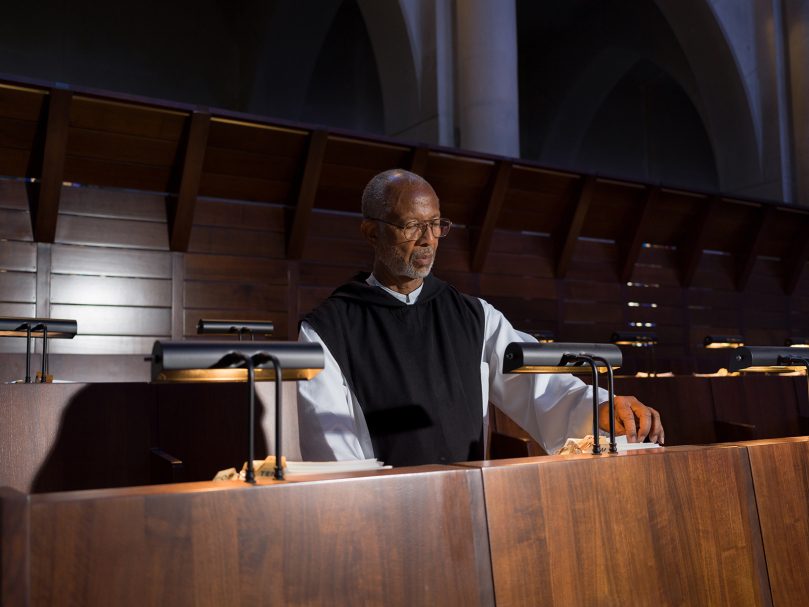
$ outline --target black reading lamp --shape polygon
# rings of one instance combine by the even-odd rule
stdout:
[[[274,326],[272,321],[230,320],[217,320],[199,319],[197,327],[197,334],[212,335],[217,335],[238,334],[240,342],[244,334],[250,334],[250,340],[253,341],[256,335],[268,336],[273,334]]]
[[[704,338],[703,343],[704,348],[709,349],[729,349],[738,348],[744,346],[744,341],[742,337],[737,335],[709,335]]]
[[[796,348],[809,348],[809,338],[805,337],[797,337],[793,336],[785,340],[785,347]]]
[[[530,331],[525,331],[533,337],[540,343],[552,343],[555,341],[555,337],[553,331],[547,330],[534,330]]]
[[[246,482],[255,484],[254,457],[255,402],[255,381],[275,380],[275,445],[276,459],[274,479],[284,480],[281,441],[282,406],[281,380],[309,380],[324,368],[324,353],[321,344],[290,342],[245,342],[238,344],[220,341],[155,341],[151,357],[151,377],[153,382],[247,382],[249,391],[248,440],[248,452]]]
[[[807,375],[809,379],[809,347],[786,347],[758,346],[756,347],[739,347],[733,353],[728,367],[730,371],[769,371],[774,372],[783,371],[787,368],[801,367],[807,369]]]
[[[593,435],[594,439],[593,454],[600,454],[598,419],[598,372],[606,372],[608,377],[609,435],[609,453],[617,453],[617,446],[615,441],[614,412],[614,382],[613,369],[620,367],[622,360],[621,350],[614,344],[556,343],[513,342],[507,346],[504,356],[503,373],[583,373],[590,369],[593,379]]]
[[[648,359],[650,375],[657,377],[656,368],[655,352],[654,347],[658,342],[656,335],[652,333],[618,331],[613,333],[610,339],[610,343],[620,346],[629,346],[639,348],[648,348],[649,357]]]
[[[65,319],[35,318],[22,318],[0,317],[0,336],[26,337],[26,362],[25,383],[31,383],[30,365],[31,359],[31,338],[42,338],[43,342],[42,365],[40,382],[44,384],[47,380],[48,362],[48,339],[72,339],[77,333],[77,321]]]
[[[616,345],[623,345],[637,347],[648,347],[656,345],[658,343],[656,335],[649,333],[619,332],[614,332],[611,337],[610,342]]]

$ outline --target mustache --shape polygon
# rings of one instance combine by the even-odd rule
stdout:
[[[426,247],[418,250],[413,253],[412,257],[419,259],[432,257],[435,255],[435,251],[434,247]]]

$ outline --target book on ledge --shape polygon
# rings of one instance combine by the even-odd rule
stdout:
[[[375,459],[328,461],[293,461],[282,458],[286,478],[297,476],[354,472],[389,469],[390,467]],[[275,468],[275,456],[270,456],[263,460],[254,460],[254,467],[256,478],[273,478]],[[241,472],[237,473],[235,468],[219,471],[213,480],[245,480],[246,462],[242,468]]]

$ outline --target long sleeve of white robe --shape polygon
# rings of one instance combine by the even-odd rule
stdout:
[[[484,424],[487,423],[488,403],[493,403],[523,428],[549,453],[557,451],[568,437],[579,437],[592,433],[592,388],[574,376],[565,374],[502,374],[502,361],[506,345],[516,341],[536,341],[533,337],[514,329],[504,315],[484,300],[480,300],[484,311],[485,324],[481,363],[481,384]],[[298,405],[301,451],[304,459],[318,461],[374,458],[373,448],[361,408],[331,352],[314,329],[306,322],[301,325],[299,341],[321,343],[325,353],[325,369],[313,379],[298,384]],[[607,399],[607,391],[600,390],[599,403]]]

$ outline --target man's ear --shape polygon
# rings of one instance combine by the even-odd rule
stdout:
[[[377,223],[370,220],[364,219],[361,224],[360,228],[362,233],[365,238],[371,245],[375,247],[377,243],[379,234],[378,233],[378,227]]]

